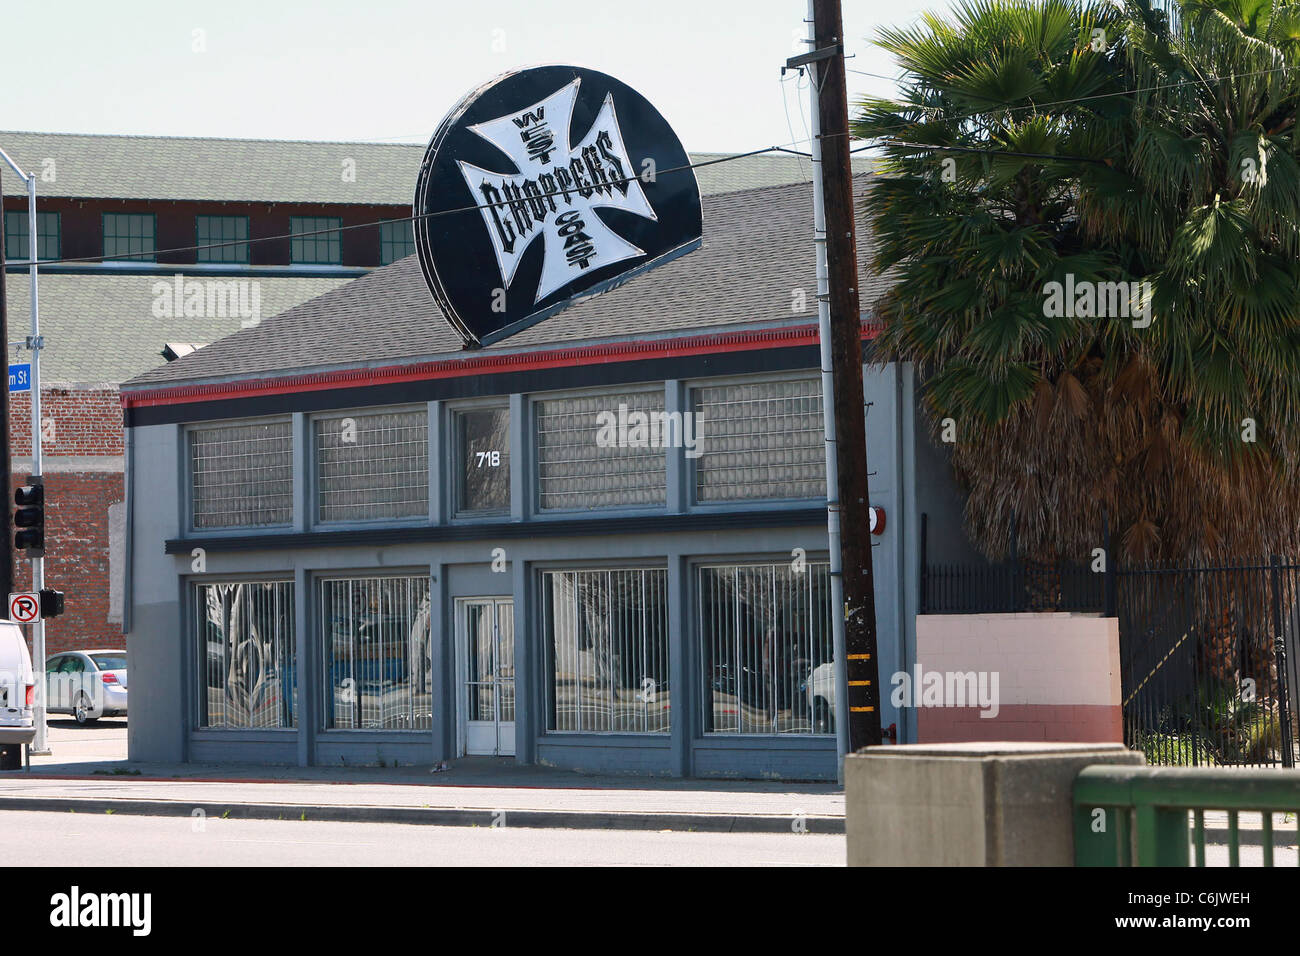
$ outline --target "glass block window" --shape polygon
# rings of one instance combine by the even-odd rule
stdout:
[[[666,733],[670,727],[667,580],[665,569],[634,569],[559,571],[542,573],[542,612],[547,663],[548,729],[552,731]]]
[[[341,264],[341,219],[337,217],[290,217],[291,246],[291,262],[297,264]]]
[[[702,654],[702,691],[704,727],[707,732],[751,734],[832,734],[835,702],[829,564],[808,562],[802,572],[796,572],[789,563],[700,567],[697,596]]]
[[[196,217],[197,261],[212,263],[235,263],[246,264],[250,261],[248,244],[240,241],[249,239],[249,218],[245,216],[209,216],[201,215]]]
[[[103,248],[105,257],[154,262],[156,250],[156,217],[152,214],[104,213],[103,218]]]
[[[410,221],[404,222],[386,222],[380,224],[380,242],[381,264],[387,265],[400,259],[415,253],[413,225]]]
[[[541,509],[574,510],[588,508],[630,507],[663,504],[666,500],[666,461],[663,446],[652,442],[649,421],[657,415],[660,426],[656,433],[663,436],[664,397],[662,391],[598,395],[538,401],[534,406],[535,417],[539,502]],[[643,421],[647,423],[644,429],[636,427]]]
[[[194,528],[250,527],[287,525],[292,522],[293,498],[291,421],[231,424],[194,429],[190,434],[192,493],[191,511]]]
[[[325,522],[426,517],[428,513],[428,411],[422,408],[417,410],[361,414],[315,419],[316,472],[319,521]]]
[[[510,507],[509,408],[491,409],[474,409],[457,412],[453,415],[457,452],[458,485],[456,491],[456,512],[461,513],[508,513]]]
[[[6,259],[10,262],[27,261],[29,257],[29,220],[28,213],[25,209],[21,211],[6,211],[4,215],[4,235]],[[43,212],[37,211],[37,254],[39,260],[55,260],[61,257],[60,213],[54,212]]]
[[[433,691],[430,612],[430,580],[428,576],[397,576],[325,580],[321,586],[320,635],[324,672],[324,729],[430,730],[432,726]]]
[[[294,587],[291,581],[256,581],[231,583],[205,583],[195,586],[196,632],[195,660],[199,662],[198,726],[213,728],[296,728],[297,700]]]
[[[746,382],[693,389],[693,399],[700,456],[695,461],[696,501],[709,502],[748,499],[821,498],[826,497],[824,428],[820,381],[816,378],[790,381]]]

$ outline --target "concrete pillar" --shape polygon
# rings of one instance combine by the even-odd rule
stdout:
[[[1120,744],[980,743],[919,744],[872,747],[845,758],[847,861],[849,866],[1072,866],[1074,862],[1072,797],[1075,777],[1083,767],[1099,764],[1143,765],[1144,757]]]

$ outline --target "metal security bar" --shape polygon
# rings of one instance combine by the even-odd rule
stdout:
[[[752,734],[834,734],[835,688],[828,563],[705,566],[699,569],[699,633],[701,637],[703,687],[703,719],[706,732]]]
[[[604,427],[601,415],[613,416],[615,423],[634,413],[649,415],[664,412],[663,391],[597,395],[540,401],[534,404],[539,504],[543,510],[563,510],[661,504],[666,501],[666,456],[663,447],[634,445],[628,438],[636,438],[626,429]]]
[[[543,619],[548,660],[548,729],[558,731],[665,733],[670,729],[667,578],[665,569],[623,569],[543,572],[542,578]]]
[[[268,581],[263,582],[207,583],[194,586],[197,630],[195,650],[202,682],[198,690],[198,726],[213,728],[295,728],[297,704],[296,653],[294,622],[294,586],[292,582]]]
[[[826,493],[824,424],[820,380],[809,379],[792,381],[746,382],[697,388],[692,391],[701,456],[695,462],[696,499],[701,502],[749,499],[824,498]]]
[[[191,510],[193,527],[204,528],[288,525],[292,520],[292,437],[290,420],[198,428],[190,432],[191,478],[192,485]]]
[[[1166,768],[1097,765],[1084,768],[1076,779],[1074,790],[1074,837],[1076,866],[1207,866],[1207,845],[1226,845],[1228,866],[1241,866],[1244,847],[1251,858],[1257,845],[1260,865],[1270,867],[1280,863],[1300,866],[1300,777],[1287,771]]]
[[[324,729],[429,730],[432,726],[432,663],[430,603],[430,580],[427,576],[330,579],[321,582],[321,636],[324,667]]]
[[[428,410],[370,413],[314,420],[318,519],[323,522],[425,517],[428,513]]]

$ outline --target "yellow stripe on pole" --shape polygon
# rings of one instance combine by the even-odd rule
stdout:
[[[876,708],[869,706],[865,706],[863,707],[851,707],[849,708],[851,712],[873,712]]]
[[[856,653],[847,655],[847,660],[866,660],[870,659],[870,654],[862,653]]]
[[[849,681],[847,685],[851,687],[858,686],[870,686],[872,682],[868,680],[860,680],[856,681]]]

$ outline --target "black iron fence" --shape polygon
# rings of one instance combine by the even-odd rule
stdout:
[[[1209,566],[1150,565],[1124,568],[1100,560],[1090,565],[1026,563],[1014,560],[996,564],[922,564],[919,612],[928,614],[1051,611],[1092,612],[1119,619],[1122,699],[1126,742],[1155,764],[1295,766],[1300,735],[1295,697],[1300,675],[1300,563],[1277,558]]]

